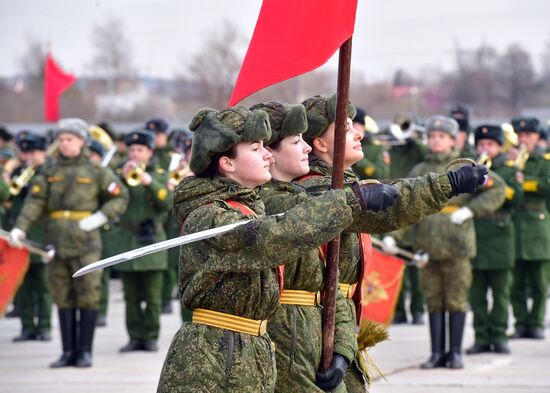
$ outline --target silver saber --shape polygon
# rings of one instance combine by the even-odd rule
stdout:
[[[419,268],[424,268],[428,264],[429,260],[429,255],[424,252],[419,252],[413,253],[408,251],[401,248],[397,248],[397,254],[410,260],[405,264],[416,266]],[[383,242],[376,238],[372,237],[371,239],[373,244],[379,248],[383,248]]]
[[[211,238],[253,221],[249,219],[194,233],[163,241],[126,252],[95,262],[84,267],[75,272],[72,277],[78,277],[91,272],[107,267],[115,265],[135,259],[140,257],[171,248]]]

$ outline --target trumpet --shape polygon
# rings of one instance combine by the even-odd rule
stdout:
[[[135,187],[141,184],[143,175],[145,172],[145,166],[142,164],[138,164],[127,173],[125,177],[125,180],[128,186],[133,187]]]
[[[486,151],[483,151],[479,156],[476,161],[477,164],[480,165],[484,165],[488,168],[490,168],[492,164],[492,160],[491,159]]]
[[[174,170],[170,171],[169,175],[168,184],[174,187],[175,188],[181,181],[184,177],[190,173],[190,169],[188,164],[186,166],[179,170]]]
[[[522,144],[519,146],[519,150],[517,155],[514,161],[514,166],[517,168],[521,171],[523,171],[526,163],[529,158],[529,153],[525,144]]]
[[[33,165],[29,165],[18,175],[12,179],[11,178],[9,189],[10,194],[13,196],[19,195],[22,190],[31,180],[35,173],[35,168]]]

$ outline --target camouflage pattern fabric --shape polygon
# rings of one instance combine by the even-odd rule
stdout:
[[[268,331],[276,346],[277,378],[275,392],[294,392],[298,391],[323,392],[315,384],[315,376],[320,364],[322,345],[322,308],[313,306],[282,305],[268,326]],[[284,289],[303,290],[313,292],[323,290],[325,263],[320,259],[318,248],[312,248],[297,259],[285,264]],[[273,180],[260,188],[260,197],[264,202],[267,215],[284,212],[302,202],[311,198],[301,186]],[[349,305],[337,291],[336,314],[336,326],[334,344],[334,351],[345,357],[351,362],[354,358],[357,351],[357,342],[355,336],[355,322],[349,309]],[[344,383],[334,391],[345,392]]]
[[[287,211],[283,217],[266,217],[264,205],[256,190],[245,188],[227,179],[217,178],[211,179],[190,177],[182,180],[175,191],[173,213],[180,222],[184,223],[184,233],[191,233],[250,218],[224,201],[231,200],[244,204],[256,213],[259,218],[220,236],[181,247],[179,284],[183,305],[189,309],[201,308],[235,315],[256,320],[271,319],[279,308],[279,288],[275,274],[276,265],[290,262],[333,238],[351,222],[351,209],[347,206],[345,192],[338,190],[308,200]],[[167,355],[159,383],[158,392],[198,392],[219,390],[241,392],[273,391],[276,376],[274,351],[268,335],[253,336],[187,322],[180,328]]]

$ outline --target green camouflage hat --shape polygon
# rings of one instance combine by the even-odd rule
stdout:
[[[336,115],[336,94],[329,96],[321,96],[319,95],[309,98],[302,103],[306,110],[308,125],[308,129],[304,134],[304,138],[310,145],[314,139],[322,135],[330,124],[335,121]],[[353,119],[356,114],[356,108],[350,103],[348,103],[348,117]]]
[[[304,106],[300,104],[296,104],[292,105],[282,101],[267,101],[255,105],[250,108],[254,111],[259,110],[265,111],[268,115],[271,128],[271,137],[265,144],[269,146],[289,136],[298,135],[304,133],[307,129],[307,120]]]
[[[267,113],[260,110],[252,111],[244,107],[237,106],[219,111],[207,108],[197,111],[188,128],[193,132],[192,153],[190,164],[191,171],[196,175],[203,173],[209,166],[213,157],[217,154],[226,152],[239,143],[258,140],[267,141],[272,135]]]

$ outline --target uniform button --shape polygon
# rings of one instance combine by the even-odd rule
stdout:
[[[542,212],[540,215],[539,213],[539,218],[540,220],[544,220],[545,218],[545,216]]]

